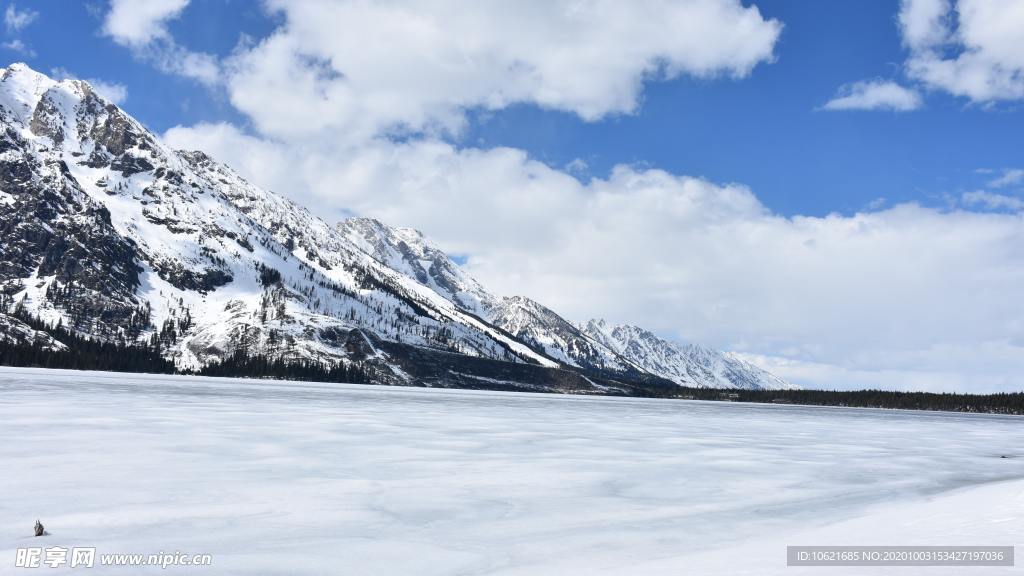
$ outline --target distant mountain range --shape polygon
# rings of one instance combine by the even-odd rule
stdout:
[[[45,337],[17,318],[27,314],[96,339],[161,345],[162,353],[181,368],[197,368],[240,351],[288,361],[314,360],[329,365],[356,363],[373,367],[378,381],[394,384],[635,394],[672,386],[786,389],[790,384],[730,354],[693,345],[678,345],[635,326],[611,326],[598,319],[578,326],[526,297],[500,297],[488,291],[417,230],[391,227],[373,219],[351,218],[332,226],[280,195],[260,189],[202,152],[174,150],[81,80],[56,81],[19,63],[0,72],[0,340],[18,342]]]

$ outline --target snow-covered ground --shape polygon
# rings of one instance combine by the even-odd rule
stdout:
[[[472,575],[481,574],[897,574],[1013,574],[1013,568],[786,568],[785,545],[1013,545],[1024,537],[1024,419],[1012,417],[396,388],[1,368],[0,373],[0,573],[90,573],[89,569],[14,569],[16,548],[30,546],[96,547],[98,553],[212,553],[212,567],[150,569],[154,572],[222,574]],[[147,574],[143,568],[95,568],[92,573]],[[30,529],[39,517],[51,535],[33,539]]]

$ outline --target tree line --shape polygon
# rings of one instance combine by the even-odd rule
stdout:
[[[884,391],[875,389],[843,391],[804,389],[796,390],[728,390],[704,388],[681,388],[670,396],[674,398],[705,400],[719,400],[743,402],[849,407],[989,413],[1024,415],[1024,392],[983,394]]]
[[[211,362],[194,373],[198,375],[209,376],[252,378],[268,378],[290,380],[347,383],[370,383],[367,368],[358,363],[331,365],[315,361],[305,360],[296,360],[286,361],[279,358],[271,358],[261,355],[252,355],[240,350],[224,360]]]
[[[196,371],[177,369],[173,362],[162,356],[161,338],[154,338],[147,344],[118,341],[112,342],[84,337],[64,327],[62,323],[48,324],[37,317],[17,313],[16,318],[38,332],[38,336],[30,342],[14,342],[0,338],[0,365],[6,366],[144,373],[176,374],[333,382],[366,383],[371,381],[367,368],[358,363],[332,365],[322,362],[303,360],[285,360],[239,351],[224,360],[213,362]],[[54,346],[54,341],[60,342],[64,347]]]
[[[23,342],[0,341],[0,365],[23,367],[37,367],[61,369],[94,370],[122,372],[176,373],[174,364],[162,356],[158,346],[140,346],[122,341],[114,342],[85,338],[66,328],[60,323],[49,325],[37,318],[21,314],[16,317],[33,329],[52,338],[38,337],[29,343]],[[63,348],[55,347],[53,340],[63,344]]]

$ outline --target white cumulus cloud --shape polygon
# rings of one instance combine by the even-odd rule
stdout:
[[[334,0],[268,0],[268,6],[282,16],[285,24],[269,37],[235,57],[229,67],[228,87],[232,103],[251,117],[261,132],[283,138],[303,137],[327,128],[357,139],[394,131],[458,131],[468,108],[500,109],[519,102],[575,113],[587,121],[637,110],[644,82],[686,75],[746,77],[757,64],[771,61],[782,24],[762,17],[756,6],[744,6],[737,0],[642,0],[630,3],[607,0],[543,0],[458,2],[454,0],[409,0],[398,2],[365,2]]]
[[[947,0],[907,0],[902,2],[898,20],[903,33],[903,43],[912,50],[926,49],[946,42],[950,34],[948,20],[950,16],[951,2]]]
[[[981,103],[1003,100],[1018,100],[1024,98],[1024,20],[1024,3],[1017,0],[958,0],[954,3],[947,0],[903,0],[899,16],[904,42],[911,52],[907,65],[908,76],[928,86]]]
[[[911,111],[919,108],[922,103],[921,97],[915,90],[904,87],[895,82],[879,80],[857,82],[841,87],[837,95],[822,107],[826,110],[878,110]]]
[[[123,45],[142,46],[158,39],[166,39],[170,37],[166,27],[168,21],[178,16],[188,4],[190,0],[112,0],[109,11],[104,20],[103,29],[106,34]]]

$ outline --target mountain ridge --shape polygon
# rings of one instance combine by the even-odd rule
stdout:
[[[19,63],[0,70],[0,228],[4,233],[0,254],[0,303],[7,319],[0,323],[0,338],[15,339],[31,334],[8,315],[16,309],[95,338],[160,345],[166,356],[182,368],[197,368],[244,350],[287,360],[372,364],[381,382],[440,385],[483,383],[501,374],[544,389],[546,379],[567,384],[547,387],[557,391],[643,393],[643,386],[666,384],[780,387],[786,383],[738,359],[710,349],[692,348],[638,336],[648,352],[573,324],[537,302],[521,296],[502,297],[489,292],[427,238],[412,228],[393,228],[370,218],[350,218],[331,226],[295,202],[255,186],[203,152],[171,150],[141,124],[79,80],[53,80]]]

